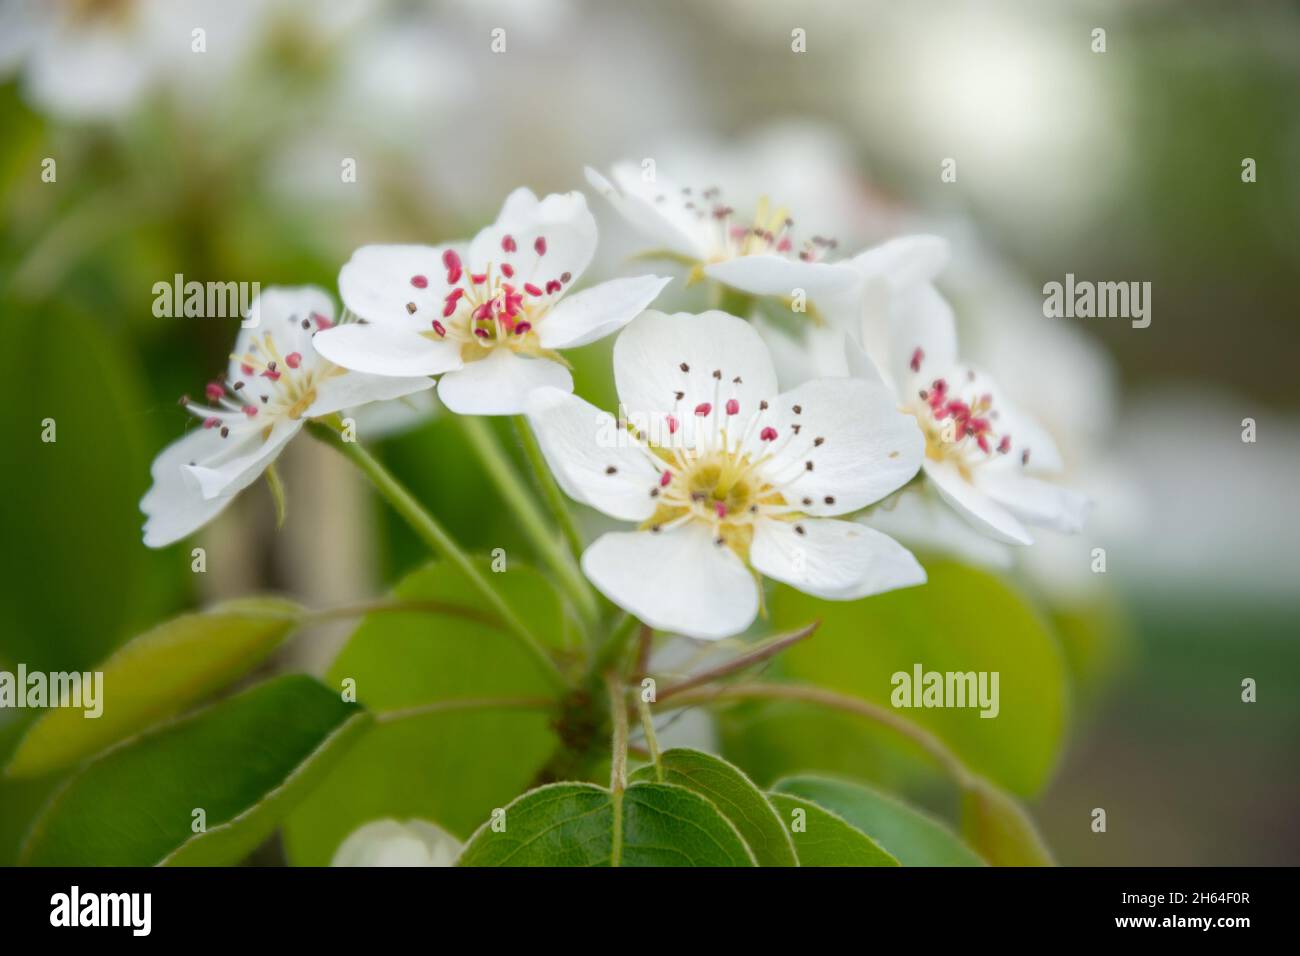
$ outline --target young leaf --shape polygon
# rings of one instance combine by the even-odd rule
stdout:
[[[794,866],[798,863],[790,835],[763,793],[737,768],[718,757],[694,749],[680,748],[667,750],[661,756],[665,782],[682,786],[708,799],[733,825],[751,849],[759,866]],[[656,781],[655,767],[651,765],[637,769],[631,776],[631,781]]]
[[[968,847],[943,823],[895,798],[858,783],[813,776],[796,776],[783,779],[774,786],[775,791],[802,797],[836,813],[846,821],[869,836],[905,866],[983,866],[985,862]]]
[[[614,826],[614,798],[609,790],[589,783],[556,783],[528,792],[505,807],[495,829],[491,820],[481,826],[469,840],[457,865],[466,866],[610,866],[617,847],[620,866],[754,866],[754,857],[733,826],[710,801],[683,787],[670,784],[638,782],[630,785],[622,796],[622,828]]]
[[[435,819],[457,838],[465,839],[491,811],[526,789],[560,743],[546,708],[487,707],[429,712],[423,715],[383,721],[342,760],[336,771],[290,817],[284,831],[288,858],[297,865],[326,865],[345,837],[365,822],[382,817]],[[377,714],[451,701],[513,699],[545,701],[555,693],[534,659],[505,631],[479,619],[421,612],[384,612],[365,618],[328,672],[326,684],[335,688],[354,680],[358,699]],[[506,572],[491,575],[509,601],[548,644],[565,646],[568,625],[553,585],[531,569],[511,563]],[[435,561],[408,576],[394,589],[393,598],[400,601],[438,601],[475,607],[459,576]]]
[[[1033,822],[1018,801],[985,781],[979,780],[968,788],[963,797],[963,832],[973,847],[991,863],[998,866],[1054,866],[1055,861]]]
[[[786,587],[776,588],[771,603],[774,625],[787,628],[820,616],[823,623],[815,639],[793,646],[782,656],[780,667],[790,678],[844,692],[890,708],[896,688],[892,676],[902,671],[911,678],[918,663],[925,672],[998,673],[998,707],[995,717],[980,717],[981,707],[898,707],[898,714],[935,733],[971,769],[1014,793],[1025,795],[1040,791],[1055,767],[1063,740],[1067,702],[1064,656],[1041,616],[1020,594],[996,575],[944,560],[927,561],[927,586],[891,592],[858,602],[825,602]],[[794,771],[839,769],[805,764]]]
[[[102,672],[102,715],[89,719],[82,708],[60,707],[49,709],[33,722],[6,767],[7,776],[34,777],[64,768],[170,716],[247,673],[270,654],[296,626],[299,608],[291,602],[274,598],[250,598],[225,603],[207,611],[182,616],[159,625],[119,647],[97,670]]]
[[[836,815],[812,802],[789,794],[771,793],[769,799],[791,834],[801,866],[899,866],[899,861],[880,847],[870,838]]]
[[[33,826],[19,861],[30,865],[141,866],[161,863],[234,864],[263,841],[289,808],[369,725],[371,717],[310,677],[293,674],[267,682],[106,752],[78,771],[57,791]]]

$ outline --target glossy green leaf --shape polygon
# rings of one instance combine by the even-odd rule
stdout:
[[[795,866],[797,861],[790,835],[763,793],[739,769],[718,757],[694,749],[678,748],[667,750],[660,755],[665,782],[682,786],[708,799],[733,825],[748,845],[759,866]],[[635,771],[629,779],[652,782],[657,780],[655,766],[649,765]]]
[[[985,862],[968,847],[944,823],[890,796],[861,784],[818,776],[797,776],[778,781],[773,790],[805,798],[835,813],[870,837],[905,866],[982,866]]]
[[[785,793],[770,793],[769,799],[791,834],[801,866],[898,866],[900,862],[869,837],[833,813],[811,801]]]
[[[426,817],[436,820],[457,838],[466,838],[490,812],[527,788],[559,744],[546,709],[500,708],[454,710],[380,722],[311,796],[290,817],[284,834],[289,859],[300,865],[325,865],[346,836],[365,822],[381,817]],[[516,698],[545,700],[556,693],[533,657],[505,630],[479,620],[428,612],[370,614],[362,623],[330,669],[326,681],[333,688],[354,680],[358,699],[374,712],[396,711],[447,700]],[[489,575],[510,602],[551,646],[565,646],[571,639],[568,622],[552,585],[535,571],[511,563],[504,573]],[[474,609],[472,595],[455,572],[435,562],[407,576],[393,591],[394,600],[446,602]]]
[[[233,601],[200,613],[184,615],[164,623],[126,643],[93,670],[102,672],[102,714],[96,718],[86,717],[83,709],[65,707],[48,709],[34,722],[15,750],[5,772],[12,777],[33,777],[64,768],[172,715],[241,676],[263,661],[295,627],[300,609],[291,602],[273,598],[252,598]]]
[[[984,781],[976,781],[963,795],[963,833],[971,845],[994,866],[1055,866],[1054,859],[1029,815],[1016,799]]]
[[[611,791],[593,784],[559,783],[530,791],[504,808],[504,829],[494,830],[490,821],[482,825],[468,842],[459,861],[460,866],[610,866],[617,851],[620,866],[754,866],[753,856],[737,831],[710,801],[688,789],[671,784],[639,782],[630,785],[623,795],[621,835],[614,826],[614,803]]]
[[[782,586],[771,598],[775,626],[792,626],[817,617],[824,622],[815,637],[791,648],[782,658],[783,672],[791,678],[849,693],[890,708],[894,673],[911,674],[918,663],[925,672],[997,672],[999,676],[999,710],[995,718],[982,718],[978,707],[898,708],[900,715],[934,732],[968,767],[1014,793],[1033,794],[1043,787],[1055,767],[1063,740],[1067,706],[1066,672],[1061,651],[1041,617],[1020,594],[995,575],[948,561],[927,561],[928,584],[853,602],[825,602]]]
[[[310,677],[293,675],[267,682],[106,752],[72,775],[36,820],[20,860],[31,865],[137,866],[167,863],[235,864],[270,835],[287,811],[369,724],[371,717]],[[205,813],[206,832],[194,833],[196,809]]]

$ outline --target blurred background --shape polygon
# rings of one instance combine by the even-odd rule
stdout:
[[[1059,860],[1069,864],[1294,864],[1300,857],[1299,517],[1294,502],[1300,435],[1295,284],[1300,268],[1300,13],[1292,3],[890,3],[881,2],[461,0],[437,3],[282,0],[0,0],[0,441],[6,571],[0,578],[0,668],[85,669],[161,617],[225,597],[277,589],[316,607],[379,594],[425,552],[330,451],[300,440],[284,458],[289,520],[277,533],[270,493],[259,483],[194,541],[154,553],[141,546],[139,502],[153,456],[188,425],[176,401],[222,369],[238,320],[154,317],[153,284],[173,278],[328,287],[353,249],[367,242],[435,242],[474,234],[516,185],[544,192],[586,188],[582,168],[651,157],[674,180],[718,187],[740,209],[762,194],[786,204],[803,232],[834,236],[845,253],[905,232],[934,231],[953,242],[954,261],[939,283],[958,311],[963,346],[1055,432],[1075,483],[1098,501],[1091,525],[1075,539],[1046,536],[1009,571],[1055,625],[1072,681],[1066,746],[1052,782],[1029,802]],[[528,550],[451,421],[437,413],[383,441],[381,455],[470,547]],[[1070,273],[1083,280],[1151,282],[1152,321],[1044,318],[1042,286]],[[0,862],[6,862],[50,783],[0,781]],[[588,191],[603,234],[593,278],[629,269],[640,240]],[[578,391],[598,404],[614,405],[606,341],[576,355]],[[345,632],[323,628],[294,644],[277,666],[323,670]],[[678,281],[660,301],[669,310],[702,306]],[[0,711],[0,753],[22,728],[15,714]],[[207,573],[190,573],[192,545],[207,548]],[[1107,808],[1108,833],[1089,831],[1091,808]],[[57,420],[57,444],[39,441],[44,418]],[[1241,702],[1242,679],[1258,681],[1258,702]],[[1091,571],[1095,547],[1107,549],[1106,574]],[[1256,421],[1257,441],[1242,442],[1245,418]],[[947,159],[956,160],[956,182],[940,179]]]

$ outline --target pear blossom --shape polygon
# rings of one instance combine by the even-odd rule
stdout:
[[[864,251],[848,262],[861,281],[851,294],[832,300],[823,326],[805,328],[801,339],[762,323],[757,324],[781,368],[783,383],[803,381],[811,376],[855,376],[890,387],[902,409],[915,416],[927,440],[922,470],[932,491],[898,496],[863,518],[873,527],[914,543],[950,551],[991,566],[1006,567],[1011,556],[981,544],[937,510],[941,501],[964,519],[967,527],[999,543],[1027,545],[1034,541],[1025,524],[1039,525],[1072,534],[1081,528],[1089,504],[1085,496],[1039,479],[1063,471],[1061,455],[1047,430],[1016,407],[987,375],[958,359],[956,323],[952,308],[934,284],[950,257],[948,242],[939,236],[920,234],[896,238]]]
[[[463,846],[452,836],[438,826],[420,819],[404,821],[387,818],[369,822],[356,829],[340,844],[331,861],[331,867],[448,867],[453,866]]]
[[[334,306],[327,293],[314,287],[272,288],[265,289],[250,305],[246,326],[239,334],[225,375],[205,386],[206,404],[183,398],[184,405],[202,424],[164,449],[152,464],[153,484],[139,503],[145,517],[144,544],[160,548],[183,538],[215,518],[239,492],[254,482],[272,463],[307,420],[378,401],[401,398],[433,387],[428,377],[380,377],[350,372],[324,359],[313,346],[315,336],[334,325]]]
[[[1040,476],[1058,473],[1064,468],[1057,446],[1045,429],[1013,404],[988,376],[959,360],[954,319],[945,301],[937,294],[918,298],[919,307],[892,319],[885,369],[902,407],[915,417],[926,439],[922,472],[941,497],[973,526],[996,540],[1026,546],[1034,541],[1024,524],[1041,525],[1072,533],[1081,529],[1089,505],[1085,496],[1042,480]],[[851,372],[877,381],[876,368],[856,342],[848,342]]]
[[[832,261],[838,242],[820,235],[799,240],[794,231],[794,221],[787,210],[760,197],[752,213],[736,210],[724,201],[719,189],[678,186],[658,171],[649,179],[638,165],[622,161],[612,168],[613,183],[591,167],[586,169],[587,179],[633,227],[671,256],[691,265],[691,280],[707,277],[749,295],[791,298],[798,288],[813,303],[851,292],[859,283],[858,275],[842,262]]]
[[[614,369],[621,410],[628,410],[631,428],[579,398],[555,388],[540,388],[528,400],[527,414],[546,459],[566,494],[616,519],[637,522],[637,530],[609,532],[590,545],[581,558],[582,569],[601,593],[654,628],[703,639],[720,639],[746,630],[759,611],[761,575],[828,599],[849,600],[924,582],[925,574],[912,555],[883,533],[839,518],[878,500],[913,478],[920,466],[924,443],[913,419],[899,411],[893,394],[881,384],[851,378],[814,380],[781,394],[768,350],[750,323],[721,312],[667,315],[649,310],[622,331],[614,347]]]
[[[614,279],[569,296],[596,251],[596,224],[581,193],[553,194],[540,199],[523,187],[509,195],[495,223],[481,231],[470,243],[438,246],[375,245],[359,248],[341,271],[339,282],[343,302],[364,322],[341,325],[320,334],[314,343],[323,355],[342,366],[372,375],[442,375],[437,392],[444,405],[460,414],[503,415],[521,413],[527,393],[542,385],[571,391],[572,378],[557,350],[588,344],[623,327],[641,312],[671,279],[651,275]]]

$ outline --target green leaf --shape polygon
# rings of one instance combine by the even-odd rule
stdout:
[[[797,776],[778,781],[773,790],[805,798],[837,814],[850,824],[869,836],[905,866],[983,866],[985,862],[960,840],[944,823],[892,797],[858,783],[813,776]]]
[[[559,783],[528,792],[505,807],[504,831],[493,831],[491,821],[482,825],[466,844],[458,866],[610,866],[616,847],[613,796],[609,790],[589,783]],[[735,828],[709,800],[685,788],[671,784],[638,782],[630,785],[623,795],[621,839],[617,841],[621,867],[684,866],[754,866],[754,858]]]
[[[963,832],[969,842],[990,863],[997,866],[1053,866],[1055,861],[1033,822],[1018,801],[985,781],[977,781],[965,791],[963,798]]]
[[[250,671],[273,651],[297,624],[299,607],[291,602],[273,598],[251,598],[229,602],[204,612],[184,615],[162,624],[126,643],[95,669],[102,672],[102,716],[86,718],[83,709],[63,707],[46,710],[29,728],[5,770],[12,777],[34,777],[64,768],[170,716]]]
[[[61,781],[61,776],[56,774],[33,780],[21,780],[0,776],[0,867],[15,866],[21,844],[31,824]],[[25,712],[0,708],[0,760],[6,759],[32,721],[30,711],[25,718],[20,716]]]
[[[811,801],[784,793],[770,793],[769,799],[791,834],[801,866],[898,866],[900,862],[867,836],[836,815]]]
[[[737,768],[718,757],[694,749],[678,748],[662,752],[661,759],[665,782],[682,786],[708,799],[733,825],[750,848],[759,866],[796,866],[797,861],[790,835],[763,793]],[[654,765],[649,765],[636,770],[629,779],[652,782],[657,779]]]
[[[149,461],[158,447],[148,429],[157,414],[144,391],[138,365],[102,315],[83,315],[55,305],[22,310],[10,302],[2,304],[7,342],[0,352],[0,378],[7,394],[22,398],[0,405],[0,447],[5,449],[5,468],[0,475],[0,497],[10,504],[0,510],[0,538],[17,551],[0,580],[0,661],[25,663],[34,670],[82,669],[105,656],[141,619],[155,592],[166,594],[179,577],[176,557],[151,554],[140,542],[142,517],[137,504],[149,481]],[[53,421],[54,441],[43,441],[46,419]]]
[[[790,648],[780,664],[788,677],[849,693],[890,708],[894,673],[912,674],[917,663],[927,672],[999,672],[999,714],[994,718],[982,718],[978,708],[899,708],[897,713],[935,733],[969,768],[1017,794],[1033,794],[1043,787],[1055,767],[1063,739],[1067,705],[1066,673],[1061,652],[1041,617],[1023,597],[995,575],[945,560],[927,561],[928,582],[924,587],[905,589],[854,602],[824,602],[789,588],[778,588],[771,599],[774,625],[785,628],[818,617],[824,621],[815,638]],[[806,765],[803,769],[832,769]]]
[[[782,777],[814,770],[868,780],[897,791],[918,777],[917,769],[924,759],[921,749],[895,733],[853,715],[798,701],[775,700],[746,702],[719,711],[716,717],[722,754],[743,769],[756,783],[767,788]]]
[[[265,683],[129,742],[94,759],[67,781],[35,822],[20,861],[31,865],[140,866],[162,863],[228,865],[239,861],[271,834],[285,813],[371,722],[370,716],[311,678],[293,674]],[[206,833],[193,833],[194,811],[200,809],[206,814]]]
[[[364,823],[380,817],[431,818],[462,840],[492,811],[528,788],[559,743],[547,711],[502,708],[447,711],[380,723],[289,818],[284,834],[288,858],[298,865],[326,865],[345,836]],[[377,713],[456,699],[548,698],[555,692],[533,657],[506,631],[481,621],[432,613],[374,613],[364,620],[328,672],[327,684],[337,688],[346,679],[354,679],[359,699]],[[504,573],[491,575],[507,599],[548,643],[562,647],[570,640],[570,627],[556,592],[542,575],[511,562]],[[395,600],[440,601],[468,606],[472,599],[456,573],[435,561],[405,578],[392,593]]]

